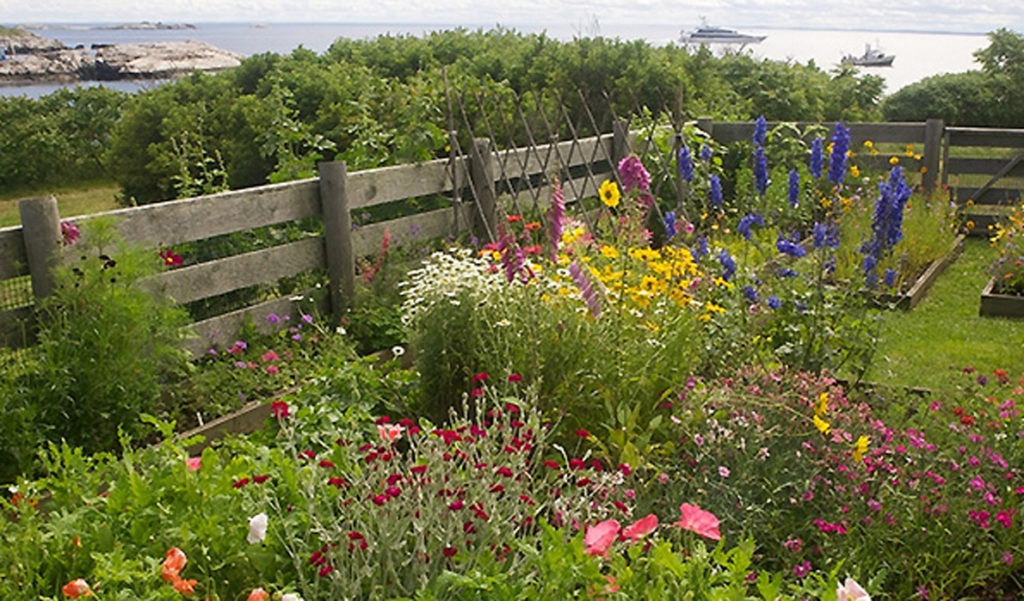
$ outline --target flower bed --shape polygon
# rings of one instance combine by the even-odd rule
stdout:
[[[1024,317],[1024,296],[1013,294],[1002,294],[998,292],[996,278],[991,278],[982,290],[981,295],[979,314],[983,316],[998,317]]]
[[[945,255],[931,262],[910,285],[906,291],[899,294],[881,293],[872,295],[877,304],[884,306],[893,306],[903,309],[911,309],[917,306],[926,295],[934,282],[945,269],[957,259],[962,251],[966,235],[962,234],[956,238],[953,245]]]

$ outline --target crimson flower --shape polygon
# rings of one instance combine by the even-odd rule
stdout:
[[[164,249],[159,252],[159,255],[163,261],[165,266],[172,267],[183,265],[183,260],[181,256],[170,249]]]
[[[272,413],[276,419],[283,419],[289,417],[289,407],[287,402],[278,400],[271,403],[271,407]]]

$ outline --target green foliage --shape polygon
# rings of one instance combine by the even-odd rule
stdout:
[[[1004,28],[988,33],[989,45],[974,54],[981,67],[981,71],[970,71],[962,73],[933,76],[905,87],[886,99],[882,107],[886,119],[897,121],[919,121],[929,118],[942,118],[947,125],[1017,127],[1024,123],[1024,110],[1018,100],[1024,92],[1024,36]]]
[[[186,315],[162,295],[153,294],[143,281],[159,272],[162,262],[155,252],[131,249],[120,241],[109,222],[91,221],[82,240],[67,248],[68,255],[81,258],[56,271],[56,291],[44,301],[39,324],[39,345],[25,351],[31,355],[24,368],[3,376],[18,394],[2,399],[21,420],[19,426],[37,440],[62,440],[91,452],[115,447],[119,429],[135,435],[140,433],[139,415],[156,412],[160,402],[161,390],[184,365],[186,355],[181,346]],[[8,450],[24,462],[19,467],[27,469],[33,447]]]
[[[102,87],[60,89],[37,100],[17,96],[0,98],[0,143],[0,191],[47,185],[59,185],[95,179],[99,176],[110,176],[115,169],[111,169],[105,155],[113,128],[129,95]]]

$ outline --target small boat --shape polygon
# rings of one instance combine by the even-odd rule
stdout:
[[[877,48],[872,48],[870,44],[866,44],[864,54],[860,56],[845,55],[840,62],[857,66],[874,67],[887,67],[892,65],[894,59],[894,55],[888,55]]]
[[[684,44],[744,44],[758,43],[764,40],[767,36],[762,36],[739,33],[735,30],[720,27],[710,26],[705,22],[695,30],[690,32],[682,31],[680,37],[680,42]]]

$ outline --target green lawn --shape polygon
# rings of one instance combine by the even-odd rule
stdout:
[[[968,239],[961,256],[936,282],[926,298],[913,311],[887,311],[882,314],[879,346],[872,366],[864,379],[870,381],[901,386],[948,390],[964,384],[968,377],[960,372],[965,366],[972,366],[991,377],[993,369],[1003,368],[1016,377],[1024,372],[1024,319],[1011,319],[982,317],[978,316],[980,291],[988,279],[988,268],[995,254],[985,239]]]
[[[73,186],[52,188],[44,190],[25,190],[0,194],[0,227],[19,225],[18,199],[51,194],[57,196],[60,215],[64,217],[101,212],[118,208],[116,199],[119,189],[115,184],[105,181],[97,181]]]

